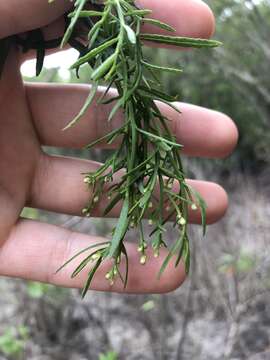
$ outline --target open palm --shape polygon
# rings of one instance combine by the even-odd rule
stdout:
[[[19,70],[21,55],[15,47],[10,54],[0,84],[0,275],[17,277],[47,282],[67,287],[81,287],[88,273],[82,272],[76,279],[70,279],[71,268],[67,267],[55,275],[55,271],[62,263],[79,250],[102,239],[77,233],[52,225],[19,218],[24,205],[79,216],[89,197],[89,192],[85,187],[80,174],[99,166],[95,162],[64,157],[49,156],[42,151],[41,145],[71,148],[79,148],[110,131],[109,127],[118,127],[122,120],[120,115],[110,126],[106,121],[106,115],[109,109],[93,105],[78,125],[63,133],[62,128],[77,114],[89,91],[89,86],[83,85],[23,84]],[[237,141],[237,131],[232,121],[223,114],[187,104],[180,104],[182,116],[163,106],[162,110],[172,119],[173,130],[179,142],[183,143],[186,154],[194,156],[213,157],[224,157],[230,153]],[[69,1],[59,0],[50,5],[42,0],[29,0],[22,3],[18,0],[0,1],[0,38],[42,26],[47,39],[63,34],[63,20],[61,16],[70,6]],[[153,0],[141,0],[139,4],[154,10],[154,15],[164,21],[173,25],[177,30],[178,35],[206,37],[212,35],[214,24],[212,14],[206,5],[199,0],[165,2]],[[165,255],[165,251],[159,260],[151,260],[142,268],[138,263],[136,248],[131,244],[128,248],[131,268],[128,285],[125,291],[132,292],[163,292],[172,290],[181,284],[185,277],[184,266],[177,269],[170,265],[159,282],[156,276]],[[225,213],[227,206],[227,196],[223,189],[216,184],[199,181],[191,181],[192,185],[200,192],[207,202],[207,223],[215,222]],[[123,285],[118,281],[111,287],[104,278],[110,263],[102,265],[90,287],[98,290],[123,291]],[[195,223],[200,223],[200,213],[192,211],[191,220]],[[95,215],[101,216],[106,200],[106,195]],[[110,215],[116,218],[119,214],[119,209],[114,209]]]

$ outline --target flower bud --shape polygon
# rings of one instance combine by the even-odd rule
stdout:
[[[194,202],[191,206],[191,209],[194,211],[196,211],[198,208],[196,204]]]
[[[147,259],[146,255],[142,255],[140,259],[140,264],[143,265],[146,263],[146,259]]]
[[[186,225],[186,219],[183,217],[180,218],[178,223],[182,226]]]
[[[167,182],[167,187],[168,189],[172,189],[173,187],[173,185],[170,181],[168,184]]]
[[[110,272],[106,273],[105,278],[107,279],[105,280],[110,280],[111,276]]]
[[[157,258],[158,258],[160,254],[159,253],[159,249],[155,249],[154,252],[154,257]]]

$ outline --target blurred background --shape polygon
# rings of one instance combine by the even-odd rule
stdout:
[[[269,254],[270,198],[270,131],[269,127],[270,107],[270,0],[212,0],[208,2],[217,16],[217,30],[215,38],[224,42],[224,46],[216,50],[201,50],[185,53],[147,50],[147,56],[162,64],[175,65],[184,69],[184,73],[179,78],[163,76],[162,80],[168,92],[180,95],[181,100],[224,112],[234,119],[240,131],[239,147],[229,159],[218,161],[185,158],[186,168],[190,177],[220,182],[230,194],[230,208],[225,218],[219,223],[208,228],[206,237],[202,238],[201,229],[195,226],[191,229],[192,249],[192,267],[190,277],[181,288],[170,294],[159,296],[134,296],[90,292],[84,301],[80,300],[79,291],[62,289],[38,283],[1,279],[0,316],[0,360],[90,360],[159,360],[270,359],[270,258]],[[67,68],[76,58],[77,54],[71,51],[67,54],[47,58],[45,68],[38,78],[34,77],[35,62],[23,64],[22,70],[25,80],[55,82],[88,82],[89,74],[85,68],[79,80]],[[108,235],[114,222],[110,220],[84,219],[25,209],[24,216],[58,224],[91,234]],[[54,149],[44,149],[53,153],[101,160],[105,156],[100,150],[91,152]]]

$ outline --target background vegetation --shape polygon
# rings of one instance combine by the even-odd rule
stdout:
[[[91,292],[83,303],[77,296],[77,291],[58,289],[47,285],[8,280],[1,280],[0,315],[0,359],[60,360],[65,359],[73,360],[96,359],[102,360],[133,359],[144,360],[211,359],[270,359],[270,311],[268,298],[270,289],[269,226],[270,203],[269,198],[270,133],[269,124],[270,100],[270,77],[269,73],[270,57],[270,1],[211,0],[210,4],[217,17],[217,29],[216,38],[224,42],[224,46],[218,50],[168,54],[168,51],[148,51],[148,57],[158,56],[161,63],[181,66],[186,72],[179,78],[163,77],[168,92],[181,95],[181,100],[222,111],[234,119],[240,131],[239,147],[229,159],[221,161],[186,159],[187,167],[192,176],[221,182],[229,192],[231,203],[228,215],[222,222],[208,229],[208,236],[202,240],[199,228],[192,228],[193,258],[191,276],[182,288],[172,294],[161,296],[124,296]],[[108,234],[111,221],[84,220],[26,209],[24,215],[46,220],[86,232]],[[63,81],[59,68],[44,71],[40,77],[31,81]],[[89,154],[69,151],[68,155],[88,157]],[[91,158],[102,159],[103,153],[97,152],[90,154]],[[82,72],[80,82],[87,82],[87,72]],[[59,153],[60,149],[46,149],[54,153]],[[78,81],[71,73],[71,81]]]

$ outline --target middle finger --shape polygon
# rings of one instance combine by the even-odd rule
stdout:
[[[89,93],[89,86],[81,85],[26,84],[26,92],[37,131],[42,144],[49,146],[69,148],[81,148],[90,143],[105,135],[112,130],[120,127],[123,121],[123,117],[120,111],[111,122],[107,121],[112,105],[98,105],[95,103],[88,109],[85,115],[75,126],[65,131],[61,131],[67,124],[79,111]],[[182,113],[180,114],[168,106],[163,104],[158,104],[161,110],[171,121],[167,123],[176,137],[176,140],[184,146],[183,151],[188,155],[213,158],[221,158],[227,156],[233,149],[236,144],[238,136],[236,127],[231,119],[221,113],[207,109],[192,105],[176,103]],[[104,143],[100,145],[104,148],[109,146]],[[115,147],[119,144],[116,142],[111,146]],[[111,91],[110,96],[114,96]]]
[[[42,155],[32,185],[32,190],[30,199],[27,205],[33,207],[55,212],[80,216],[82,210],[87,204],[92,195],[91,190],[84,184],[82,173],[86,173],[90,171],[94,171],[101,165],[96,162],[65,157],[52,156]],[[201,194],[207,205],[207,210],[206,217],[208,223],[213,223],[220,219],[226,211],[228,204],[228,199],[224,190],[218,184],[202,181],[189,180],[188,183]],[[110,185],[107,185],[93,212],[92,216],[99,217],[103,216],[104,210],[109,203],[107,190]],[[190,210],[190,221],[194,223],[201,223],[201,215],[199,210],[196,211]],[[118,204],[109,212],[108,217],[119,217],[122,205]],[[114,176],[114,182],[119,182],[120,178],[120,174]],[[175,183],[174,189],[178,192],[177,186]],[[166,209],[164,209],[166,216],[167,214]],[[156,192],[157,197],[159,192]]]

